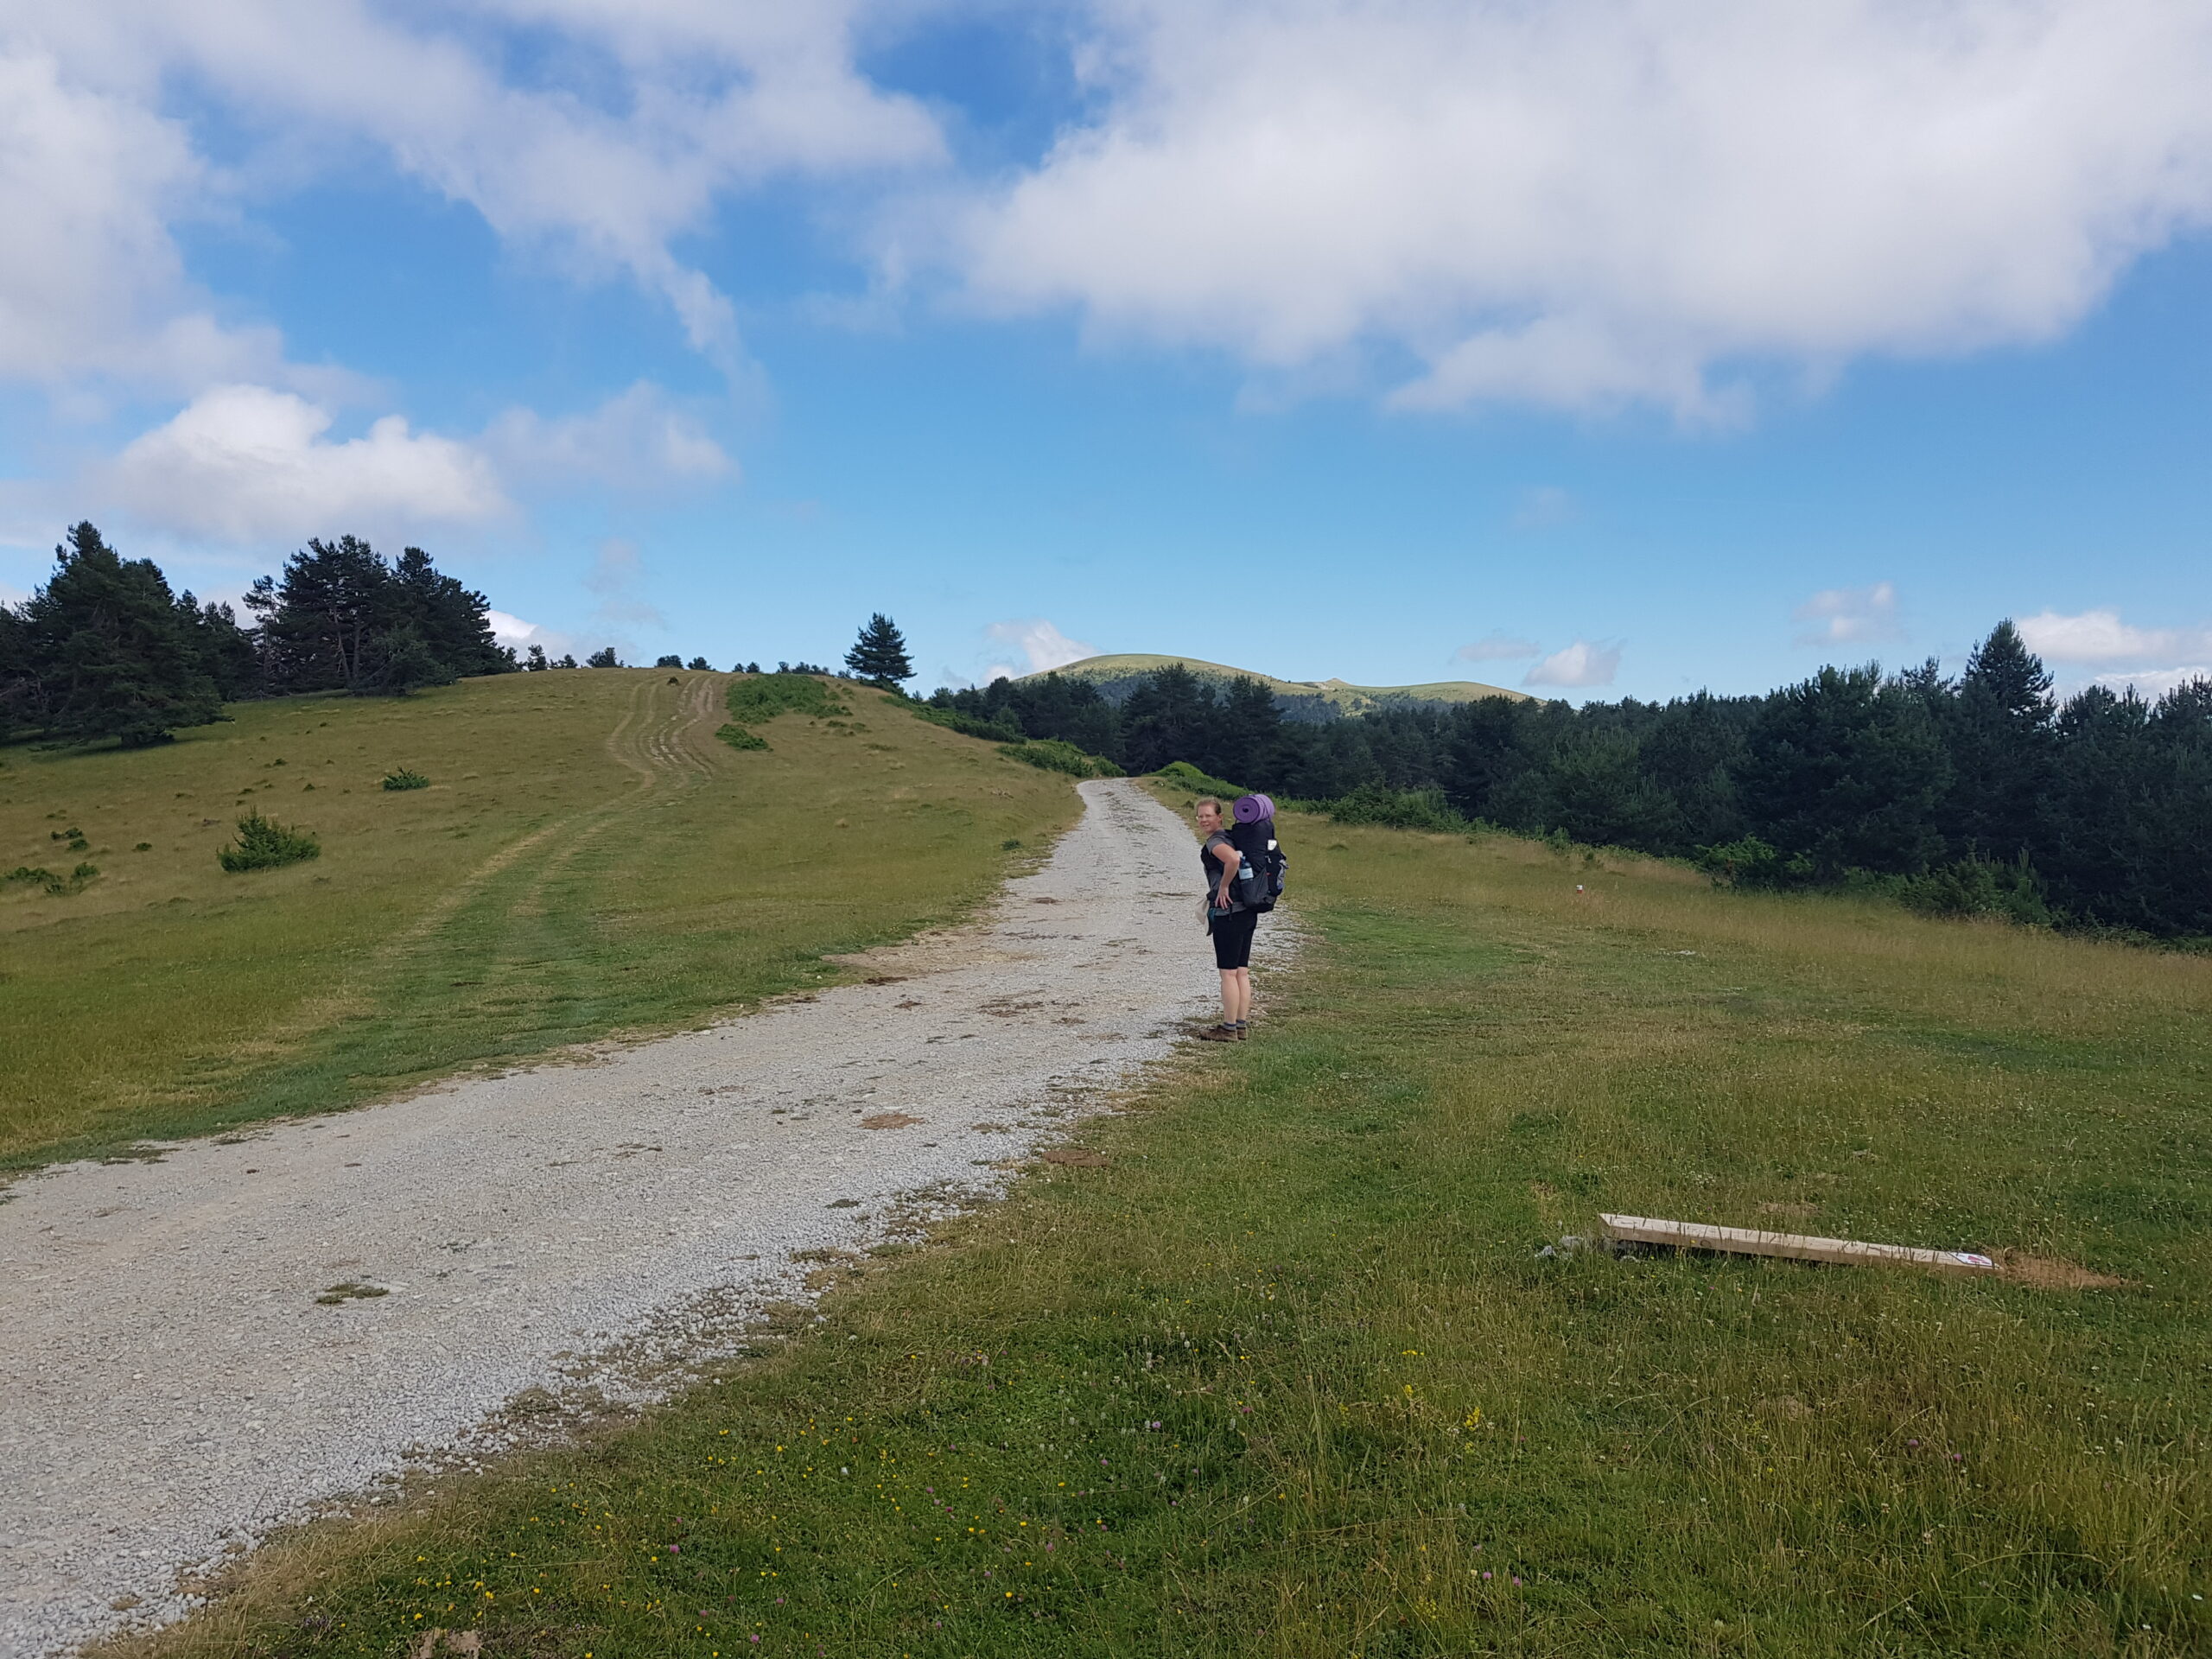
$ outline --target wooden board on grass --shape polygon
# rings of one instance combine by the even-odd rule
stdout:
[[[1937,1250],[1605,1213],[1600,1218],[1611,1237],[1627,1242],[1828,1262],[1841,1265],[1890,1264],[1917,1267],[1940,1273],[1969,1275],[1996,1273],[1998,1266],[1991,1257],[1972,1252]]]

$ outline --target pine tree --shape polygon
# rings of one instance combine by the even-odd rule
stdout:
[[[845,666],[855,677],[892,689],[915,675],[901,632],[889,618],[880,613],[874,613],[845,657]]]
[[[1948,796],[1946,829],[1960,854],[2010,860],[2037,847],[2042,803],[2051,780],[2056,710],[2051,699],[2052,678],[2008,619],[2000,622],[1972,653],[1949,711],[1948,738],[1955,778]]]
[[[202,664],[197,642],[180,620],[178,603],[159,569],[149,560],[124,561],[108,547],[93,524],[85,521],[71,527],[67,543],[56,548],[57,571],[22,607],[9,646],[17,665],[0,671],[35,683],[30,722],[50,739],[75,743],[113,737],[126,747],[168,741],[174,728],[209,723],[221,715],[217,685]]]

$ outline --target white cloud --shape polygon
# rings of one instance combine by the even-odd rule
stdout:
[[[205,391],[169,422],[137,439],[105,468],[104,493],[143,522],[182,535],[238,543],[283,542],[348,530],[375,537],[426,524],[476,524],[506,513],[510,507],[490,462],[467,444],[429,434],[416,435],[397,414],[376,421],[363,437],[329,442],[330,413],[295,394],[250,385],[226,385]]]
[[[555,485],[594,483],[625,488],[649,487],[672,482],[703,482],[730,477],[736,470],[734,463],[696,420],[675,409],[662,389],[642,380],[588,414],[548,420],[528,409],[511,409],[495,419],[484,435],[483,446],[509,480]]]
[[[573,637],[531,622],[493,608],[486,613],[496,643],[515,650],[518,655],[526,655],[531,645],[542,646],[549,657],[556,658],[575,652]]]
[[[1621,646],[1602,646],[1580,639],[1572,645],[1548,656],[1532,668],[1522,682],[1525,685],[1580,688],[1605,686],[1613,683],[1622,655]]]
[[[2212,652],[2212,628],[2143,628],[2124,623],[2115,609],[2098,609],[2071,615],[2049,611],[2018,620],[2015,625],[2029,649],[2049,662],[2068,664],[2141,663]]]
[[[1535,642],[1499,632],[1493,632],[1478,640],[1461,645],[1452,654],[1454,661],[1478,662],[1518,660],[1537,656],[1542,648]]]
[[[1042,618],[995,622],[985,630],[991,639],[1019,649],[1027,664],[1023,669],[996,664],[987,669],[981,682],[986,685],[998,678],[1016,678],[1024,674],[1043,672],[1101,654],[1096,646],[1068,638],[1054,624]]]
[[[693,346],[734,372],[742,359],[730,302],[671,245],[704,224],[720,198],[780,175],[817,177],[932,163],[944,154],[936,120],[915,100],[875,88],[853,67],[850,4],[716,6],[690,0],[481,0],[439,10],[353,0],[304,7],[277,0],[218,0],[187,8],[166,0],[109,0],[93,7],[0,0],[0,222],[9,225],[8,252],[0,256],[0,341],[46,372],[107,365],[119,355],[102,326],[128,323],[145,340],[181,322],[227,348],[211,376],[266,375],[235,359],[239,348],[266,353],[272,336],[230,337],[196,313],[181,276],[170,223],[257,182],[290,188],[326,165],[353,163],[365,149],[480,215],[505,238],[555,251],[585,274],[622,273],[666,300]],[[230,141],[250,148],[219,184],[182,123],[157,112],[177,82],[218,110]]]
[[[2094,683],[2120,692],[2132,687],[2144,700],[2155,702],[2166,693],[2199,680],[2212,681],[2212,662],[2197,665],[2105,674],[2095,677]]]
[[[2056,336],[2097,303],[2132,259],[2212,218],[2212,7],[2164,0],[1965,0],[1913,8],[1885,0],[1098,0],[1096,34],[1081,56],[1098,113],[1067,130],[1039,166],[957,215],[948,254],[982,305],[1011,312],[1074,306],[1098,332],[1225,348],[1273,373],[1357,351],[1410,354],[1422,366],[1394,397],[1418,409],[1500,398],[1579,410],[1650,401],[1694,421],[1739,419],[1747,405],[1732,366],[1775,362],[1822,374],[1859,353],[1940,354]]]
[[[1792,612],[1793,620],[1817,624],[1796,636],[1796,644],[1819,645],[1866,643],[1897,638],[1902,632],[1895,584],[1885,581],[1865,588],[1821,590]]]
[[[187,282],[168,226],[172,219],[207,211],[214,188],[183,127],[137,101],[73,83],[53,54],[15,43],[0,48],[0,379],[60,389],[84,374],[189,393],[215,378],[275,376],[282,367],[282,342],[273,328],[232,328],[216,322]]]

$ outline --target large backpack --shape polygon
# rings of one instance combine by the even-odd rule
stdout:
[[[1257,912],[1271,911],[1283,891],[1287,861],[1276,837],[1271,801],[1263,796],[1246,796],[1236,801],[1227,836],[1241,857],[1236,878],[1232,887],[1232,898],[1242,909]]]

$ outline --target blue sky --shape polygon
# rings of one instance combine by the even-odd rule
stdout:
[[[2104,677],[2159,690],[2212,655],[2212,7],[2167,3],[1751,5],[1566,0],[1553,9],[1382,0],[742,7],[679,0],[489,0],[465,6],[134,3],[71,10],[0,1],[0,598],[35,585],[64,523],[86,516],[201,594],[232,595],[312,534],[419,543],[489,595],[517,639],[640,657],[835,660],[873,609],[902,623],[927,686],[1106,651],[1177,651],[1300,678],[1481,679],[1573,697],[1764,690],[1828,660],[1961,661],[1998,617],[2018,617],[2068,686]]]

